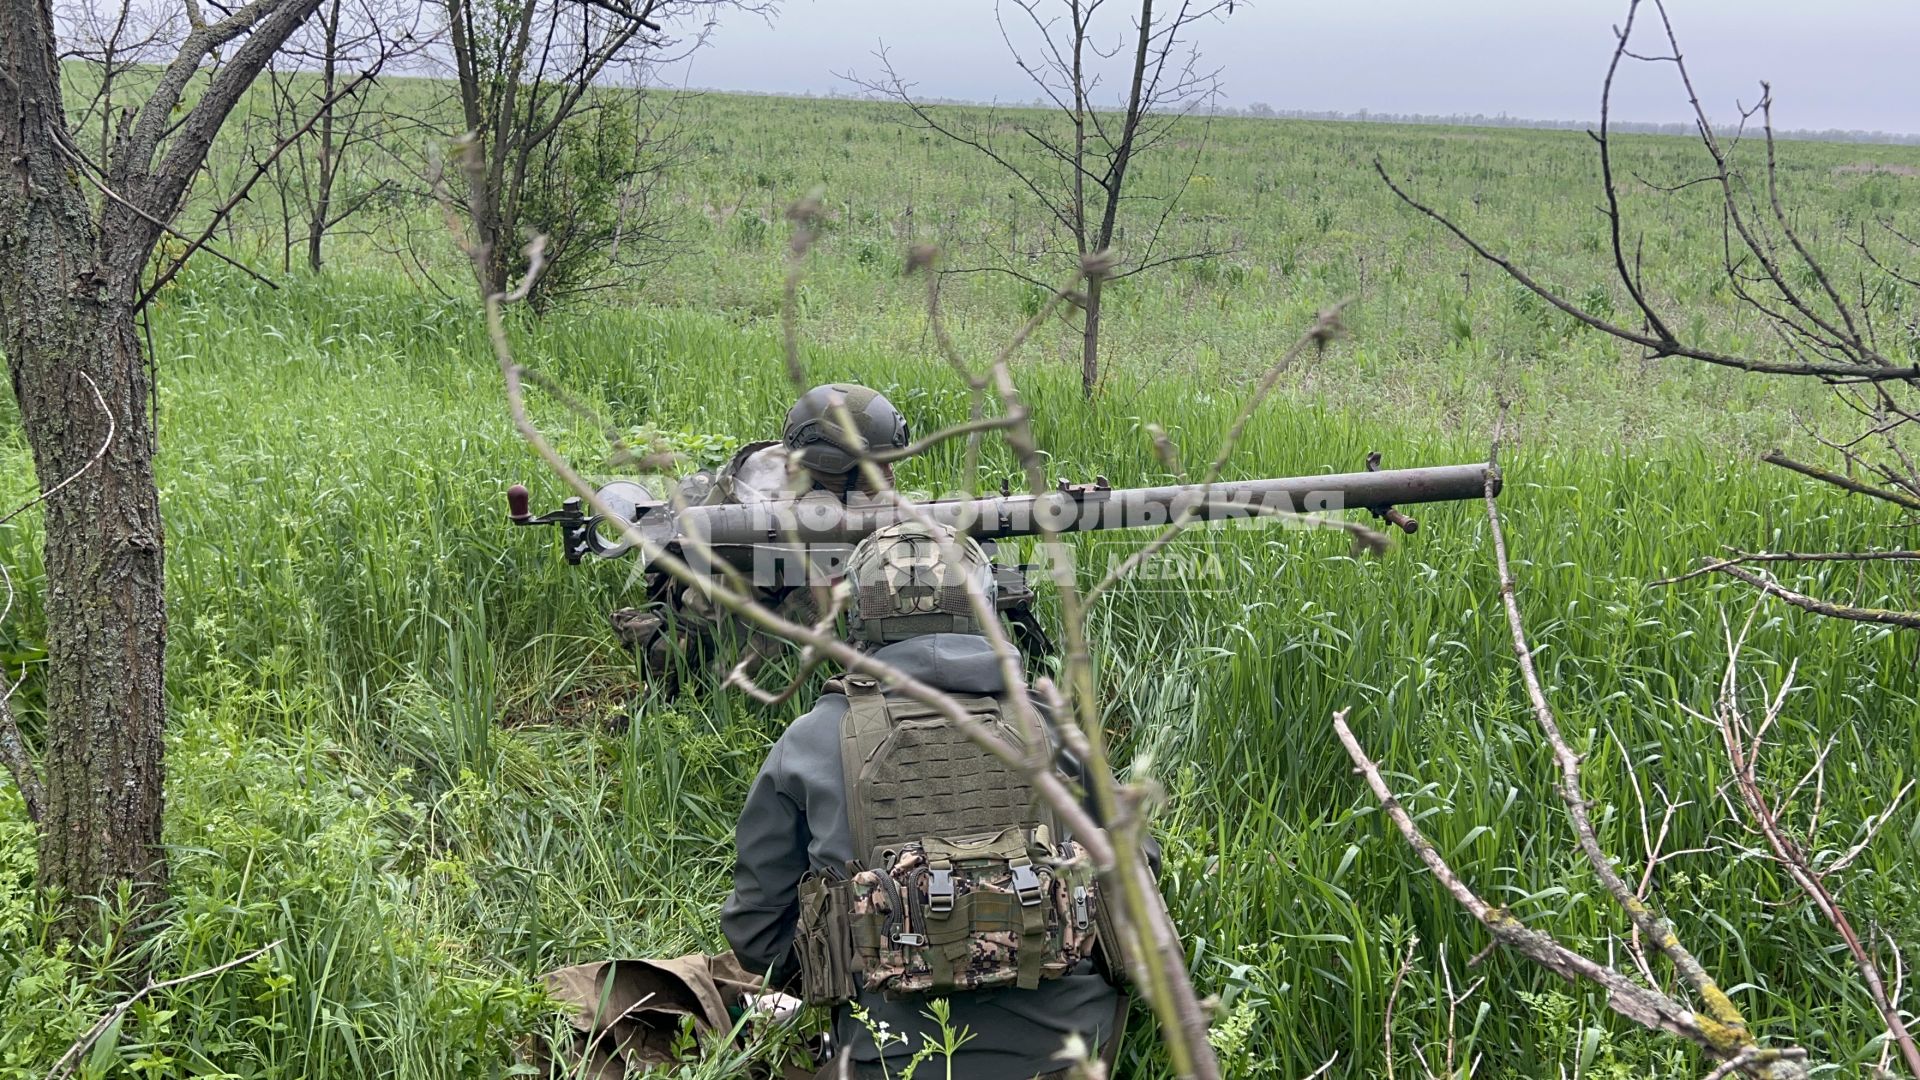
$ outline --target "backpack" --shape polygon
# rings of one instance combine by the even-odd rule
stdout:
[[[886,697],[872,678],[848,675],[843,681],[848,700],[841,741],[848,817],[856,854],[845,875],[808,873],[800,885],[800,928],[796,938],[803,997],[811,1004],[839,1003],[864,990],[890,994],[939,993],[1010,986],[1028,989],[1077,969],[1114,935],[1102,935],[1099,890],[1083,848],[1060,837],[1052,814],[1021,775],[985,750],[931,706]],[[1026,742],[996,697],[958,698],[971,717],[1017,747]]]

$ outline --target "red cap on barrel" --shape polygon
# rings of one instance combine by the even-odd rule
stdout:
[[[525,485],[515,483],[506,490],[510,519],[516,521],[524,521],[530,517],[529,504],[529,492]]]

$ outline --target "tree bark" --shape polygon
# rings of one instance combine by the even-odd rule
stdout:
[[[133,324],[138,276],[118,268],[141,265],[153,239],[148,229],[101,232],[78,174],[60,150],[66,135],[50,12],[41,0],[0,0],[0,271],[0,335],[41,491],[51,493],[45,504],[47,734],[43,766],[47,803],[40,836],[39,881],[70,899],[113,895],[121,882],[132,883],[136,905],[157,898],[165,882],[161,842],[165,614],[161,523],[147,404],[152,387]],[[91,921],[81,904],[64,907],[62,931],[73,934]]]
[[[1101,308],[1102,276],[1091,274],[1086,282],[1083,332],[1082,337],[1082,378],[1083,398],[1090,400],[1095,393],[1099,376],[1099,362],[1098,355]]]
[[[451,48],[456,64],[456,80],[464,121],[470,138],[483,141],[488,134],[484,79],[472,26],[472,7],[468,0],[445,0]],[[484,171],[477,177],[469,168],[460,178],[465,184],[466,205],[471,218],[471,241],[489,255],[487,261],[475,263],[476,279],[484,297],[505,291],[498,211],[498,188]],[[488,156],[498,152],[498,148],[482,142],[476,152]]]
[[[333,0],[324,19],[323,54],[320,99],[323,111],[318,128],[317,192],[308,224],[308,261],[310,270],[315,273],[321,272],[323,262],[322,251],[325,234],[330,224],[332,190],[338,165],[334,153],[334,102],[338,41],[341,18],[340,0]]]
[[[165,609],[163,535],[147,411],[150,383],[135,333],[130,296],[83,303],[59,333],[35,348],[9,329],[7,340],[23,422],[35,450],[36,472],[43,491],[83,468],[85,472],[47,501],[45,543],[48,676],[45,686],[48,722],[44,772],[48,805],[40,836],[39,885],[70,898],[109,896],[118,882],[132,882],[136,910],[162,896],[167,872],[162,848]],[[98,382],[117,431],[99,463],[86,467],[86,446],[99,447],[109,423],[79,371]],[[78,934],[90,920],[83,907],[69,904],[64,934]],[[25,311],[40,306],[38,297],[21,304]]]

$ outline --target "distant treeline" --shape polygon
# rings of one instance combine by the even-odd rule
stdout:
[[[1539,119],[1487,114],[1415,114],[1380,112],[1364,109],[1351,112],[1279,109],[1261,101],[1243,107],[1216,105],[1207,110],[1211,115],[1227,117],[1436,125],[1499,128],[1527,128],[1561,130],[1588,130],[1596,126],[1596,121]],[[1775,131],[1776,138],[1828,142],[1920,145],[1920,133],[1832,129],[1784,129]],[[1692,136],[1697,132],[1692,121],[1659,123],[1612,120],[1611,129],[1626,133]],[[928,103],[980,107],[1052,109],[1054,105],[1045,101],[1021,102],[984,102],[961,99],[928,98]],[[708,92],[796,98],[858,99],[863,96],[830,89],[825,94],[805,93],[776,93],[715,89]]]

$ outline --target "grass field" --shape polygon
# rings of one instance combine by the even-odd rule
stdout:
[[[787,715],[718,691],[656,701],[603,625],[626,568],[567,568],[547,537],[507,527],[500,497],[516,479],[558,496],[511,431],[472,302],[444,299],[369,243],[342,241],[332,271],[267,289],[208,263],[165,293],[154,316],[172,628],[169,818],[174,906],[153,947],[162,973],[186,973],[284,938],[256,963],[149,998],[83,1064],[88,1076],[498,1076],[553,1019],[528,977],[576,959],[716,948],[735,808]],[[1018,365],[1061,476],[1161,479],[1143,425],[1166,423],[1191,460],[1204,460],[1255,373],[1325,304],[1352,296],[1351,339],[1296,372],[1254,425],[1231,472],[1251,477],[1354,468],[1372,448],[1394,465],[1482,459],[1496,393],[1512,397],[1520,430],[1503,499],[1525,607],[1552,698],[1580,749],[1603,838],[1635,878],[1646,861],[1641,816],[1678,804],[1665,850],[1708,849],[1664,864],[1655,884],[1681,931],[1763,1033],[1803,1042],[1850,1077],[1878,1058],[1877,1021],[1835,940],[1727,815],[1716,735],[1681,710],[1709,706],[1750,595],[1714,582],[1648,588],[1723,544],[1821,549],[1894,543],[1890,522],[1753,463],[1751,450],[1793,436],[1789,409],[1825,407],[1790,386],[1621,354],[1494,278],[1393,203],[1369,171],[1375,156],[1578,294],[1606,295],[1587,141],[1580,134],[1232,120],[1215,123],[1184,227],[1232,234],[1238,253],[1144,279],[1117,294],[1104,394],[1083,405],[1065,329],[1045,332]],[[1338,536],[1286,530],[1208,534],[1222,573],[1206,591],[1122,587],[1094,617],[1107,714],[1129,761],[1165,785],[1166,886],[1204,992],[1220,995],[1230,1076],[1272,1077],[1385,1075],[1383,1023],[1395,973],[1417,934],[1391,1037],[1400,1076],[1448,1044],[1448,992],[1485,977],[1453,1018],[1460,1076],[1695,1077],[1695,1057],[1614,1020],[1597,997],[1498,953],[1469,971],[1487,939],[1419,869],[1352,775],[1327,719],[1342,707],[1454,866],[1526,923],[1624,965],[1626,924],[1576,857],[1509,655],[1481,507],[1429,507],[1420,532],[1382,560],[1353,559]],[[800,292],[810,374],[880,387],[924,430],[965,416],[967,402],[928,343],[918,285],[898,276],[905,244],[936,239],[958,260],[1033,238],[983,163],[891,124],[874,105],[710,96],[691,102],[702,150],[674,182],[684,251],[630,303],[569,311],[519,331],[521,356],[613,415],[716,448],[769,433],[792,396],[777,363],[782,205],[819,184],[835,214]],[[1831,738],[1821,846],[1844,851],[1914,768],[1920,693],[1910,640],[1763,605],[1744,662],[1769,687],[1797,660],[1800,674],[1769,767],[1791,783]],[[110,963],[47,945],[30,897],[32,839],[10,787],[0,797],[0,1074],[36,1077],[112,998]],[[1762,341],[1720,283],[1719,232],[1702,197],[1639,194],[1650,279],[1713,340],[1730,348]],[[1845,165],[1920,162],[1914,149],[1791,143],[1786,174],[1824,248],[1873,215],[1912,222],[1920,180]],[[1920,966],[1919,817],[1904,810],[1847,874],[1844,900]],[[0,644],[34,727],[39,535],[30,515],[0,530],[0,554],[24,588]],[[964,348],[990,349],[1022,319],[1027,286],[982,274],[954,279],[948,298]],[[1890,577],[1815,569],[1784,580],[1858,602],[1912,605]],[[32,490],[26,450],[11,408],[0,421],[0,489],[10,505]],[[1627,139],[1636,170],[1684,176],[1695,152],[1685,140]],[[602,465],[595,435],[548,402],[539,411],[586,467]],[[904,486],[950,488],[961,458],[945,451],[906,464]],[[1914,334],[1912,295],[1876,297],[1886,339]],[[1156,1075],[1151,1034],[1137,1023],[1122,1076]],[[266,256],[266,230],[239,229],[234,252]],[[443,244],[436,270],[453,283],[457,256]]]

